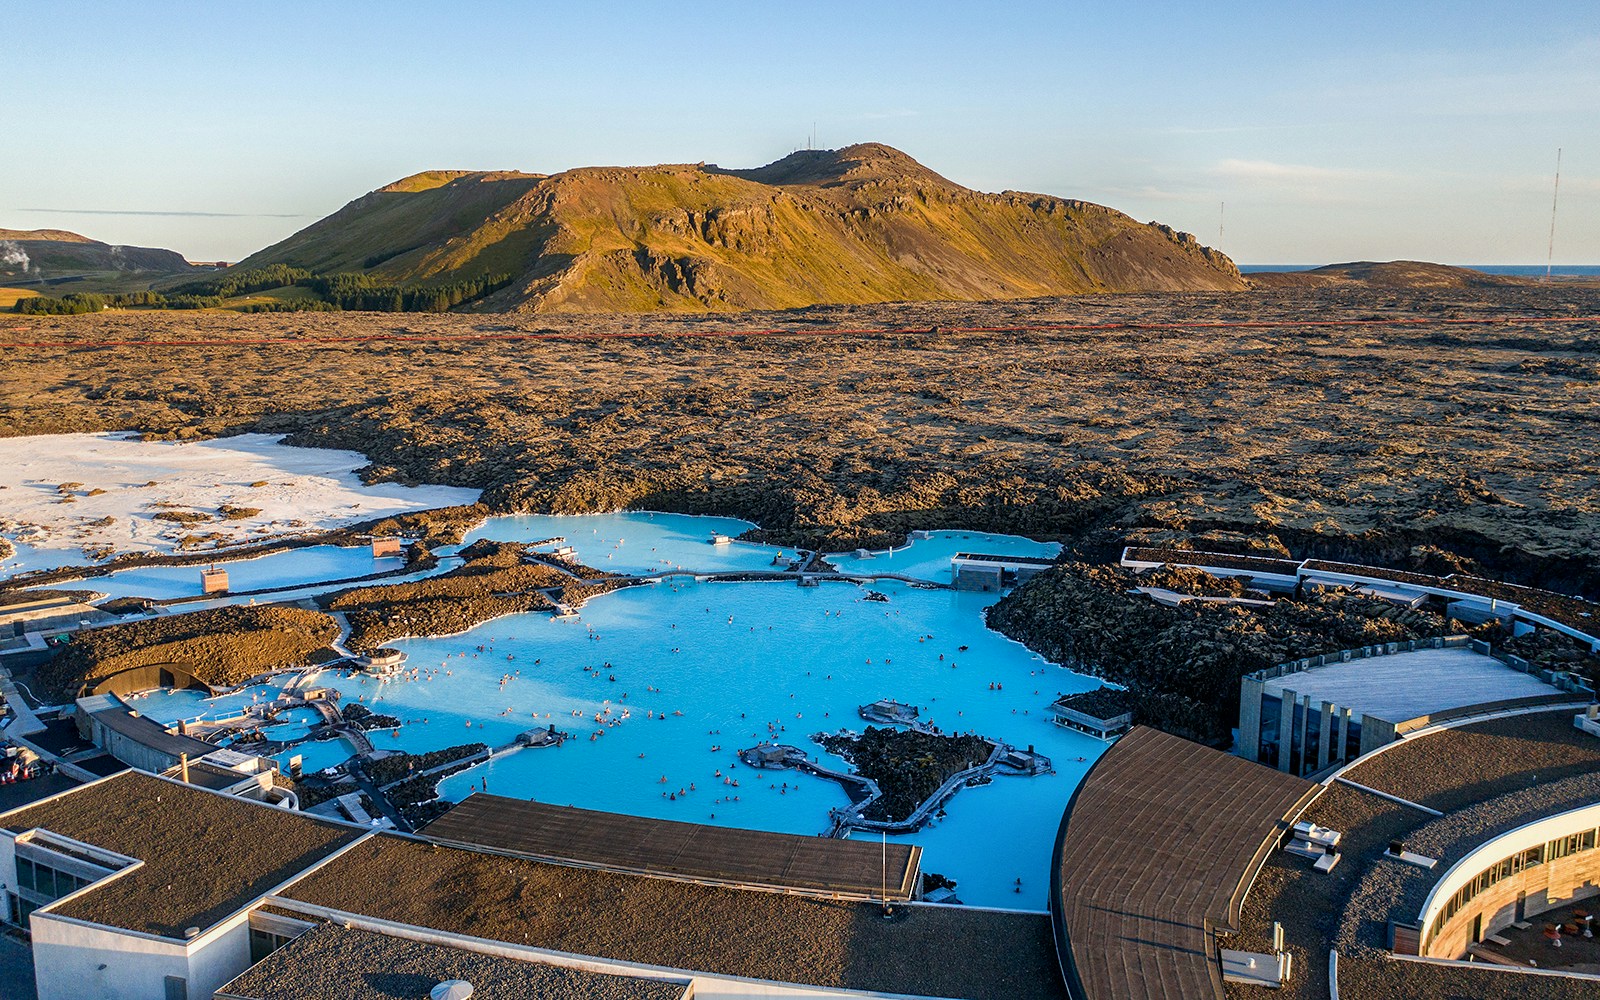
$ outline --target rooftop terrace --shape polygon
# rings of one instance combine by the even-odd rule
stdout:
[[[1317,667],[1267,680],[1264,691],[1280,698],[1285,687],[1316,702],[1326,701],[1395,723],[1463,707],[1522,698],[1561,697],[1564,692],[1533,675],[1514,670],[1494,658],[1465,648],[1416,650]]]
[[[303,904],[493,940],[615,960],[788,983],[973,1000],[1062,1000],[1064,995],[1046,916],[905,903],[886,921],[877,905],[836,901],[794,894],[733,889],[547,863],[447,847],[380,833],[281,893],[286,905]]]

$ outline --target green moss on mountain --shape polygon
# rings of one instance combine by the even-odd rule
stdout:
[[[866,144],[835,151],[803,151],[756,170],[725,170],[706,164],[580,168],[553,175],[430,171],[388,185],[242,263],[245,268],[284,263],[322,273],[361,271],[394,283],[443,283],[511,273],[513,284],[475,305],[475,309],[553,312],[642,311],[714,311],[914,300],[988,300],[1107,291],[1244,289],[1245,283],[1230,260],[1182,233],[1093,204],[1019,192],[985,194],[954,184],[887,146]]]

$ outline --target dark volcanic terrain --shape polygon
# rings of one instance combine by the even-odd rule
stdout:
[[[824,308],[722,317],[143,313],[12,319],[0,328],[0,435],[134,428],[173,438],[278,430],[299,444],[358,449],[372,458],[369,476],[482,487],[489,508],[577,512],[633,507],[746,515],[783,543],[842,548],[900,538],[908,529],[950,526],[1006,530],[1065,540],[1078,556],[1099,561],[1130,541],[1318,556],[1442,572],[1459,569],[1591,595],[1600,590],[1600,320],[1600,290],[1532,286],[1434,291],[1320,289]],[[796,336],[705,336],[736,330],[776,330]]]

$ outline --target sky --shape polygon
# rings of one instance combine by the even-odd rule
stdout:
[[[381,185],[426,168],[513,169],[544,173],[585,165],[707,161],[740,168],[772,161],[811,141],[826,149],[869,140],[892,144],[954,181],[983,191],[1024,190],[1093,201],[1191,232],[1243,264],[1418,259],[1464,264],[1545,263],[1558,148],[1562,165],[1554,247],[1556,264],[1600,264],[1600,5],[1596,0],[1306,3],[972,2],[564,2],[204,3],[5,0],[0,6],[0,229],[63,228],[113,243],[173,248],[193,260],[240,260]]]

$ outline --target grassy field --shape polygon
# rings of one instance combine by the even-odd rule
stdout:
[[[219,308],[224,311],[235,311],[256,304],[316,301],[321,297],[309,289],[294,286],[264,290],[226,299]]]
[[[20,299],[34,297],[38,295],[37,291],[29,289],[12,288],[0,287],[0,309],[10,309]]]

